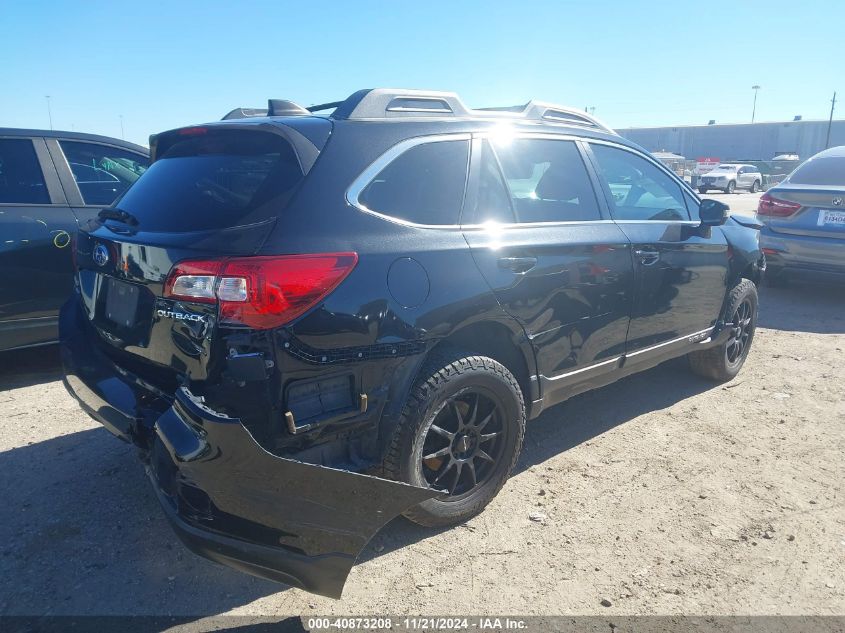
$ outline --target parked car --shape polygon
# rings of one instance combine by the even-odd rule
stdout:
[[[784,180],[761,196],[756,215],[761,224],[761,246],[767,258],[770,280],[776,284],[785,281],[788,275],[806,272],[816,276],[820,273],[845,278],[845,145],[822,151],[803,163]]]
[[[752,165],[744,164],[721,164],[716,168],[699,177],[698,186],[699,193],[705,194],[712,189],[718,189],[731,194],[737,189],[748,189],[752,194],[761,190],[762,176],[758,168]]]
[[[687,185],[652,156],[581,111],[537,102],[499,110],[468,110],[455,94],[377,89],[357,92],[344,101],[310,108],[322,116],[288,102],[272,102],[266,114],[239,109],[220,122],[172,130],[151,138],[152,166],[124,196],[79,234],[75,295],[62,309],[61,335],[67,387],[84,409],[115,434],[140,446],[164,511],[187,546],[215,561],[325,595],[339,596],[351,565],[375,531],[400,513],[425,526],[460,523],[482,510],[501,488],[518,457],[527,421],[558,402],[673,358],[688,355],[692,370],[713,380],[729,380],[741,369],[754,335],[762,262],[757,231],[728,216],[728,206],[712,199],[701,202]]]
[[[148,152],[142,147],[116,139],[83,133],[0,128],[0,274],[0,351],[57,342],[59,309],[73,291],[73,279],[70,245],[79,223],[96,216],[99,209],[110,204],[141,175],[148,164]]]

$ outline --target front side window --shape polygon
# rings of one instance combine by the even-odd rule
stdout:
[[[0,139],[0,203],[35,204],[49,204],[50,200],[43,176],[31,139]]]
[[[517,139],[512,141],[493,144],[506,182],[517,223],[578,221],[600,220],[598,203],[587,171],[578,149],[573,141],[546,139]]]
[[[100,144],[63,140],[59,143],[68,163],[85,205],[109,206],[145,172],[149,162],[146,157],[132,152]]]
[[[410,148],[387,165],[359,194],[358,201],[369,210],[395,218],[422,225],[458,225],[465,189],[469,152],[469,140],[425,142]]]
[[[647,160],[631,152],[605,145],[591,144],[592,150],[597,162],[600,173],[609,188],[611,213],[617,221],[678,221],[690,219],[680,185],[667,174]]]

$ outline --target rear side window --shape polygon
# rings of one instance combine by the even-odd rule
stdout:
[[[457,140],[422,143],[407,150],[385,167],[359,194],[358,199],[367,209],[402,220],[425,225],[458,225],[465,187],[469,152],[469,140]]]
[[[84,204],[105,206],[109,205],[141,176],[149,165],[149,160],[141,155],[109,146],[93,143],[70,141],[59,141],[83,200]]]
[[[50,200],[43,176],[32,141],[28,139],[0,139],[0,203],[35,204],[49,204]]]
[[[510,194],[517,222],[523,223],[600,220],[600,213],[595,193],[582,158],[574,142],[570,141],[537,139],[517,139],[508,143],[494,144]]]
[[[226,131],[220,130],[176,142],[164,152],[114,206],[137,217],[139,230],[173,232],[212,230],[257,223],[278,215],[284,210],[303,177],[295,152],[287,142],[277,135],[263,132]]]
[[[591,144],[592,150],[597,161],[600,173],[609,188],[611,212],[615,220],[623,221],[682,221],[690,219],[681,186],[662,170],[644,158],[637,155],[632,152],[600,144]]]
[[[811,160],[801,165],[789,179],[790,183],[806,185],[839,186],[845,186],[845,157],[824,157]]]

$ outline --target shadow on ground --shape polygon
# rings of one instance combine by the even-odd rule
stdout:
[[[0,391],[50,382],[61,379],[61,365],[58,345],[50,345],[41,347],[4,352],[0,352]]]
[[[118,441],[101,428],[66,435],[0,453],[0,498],[4,499],[0,529],[0,615],[97,614],[213,615],[223,613],[282,590],[286,587],[238,573],[193,555],[180,544],[164,518],[133,448]],[[678,369],[679,360],[580,397],[548,411],[529,426],[519,472],[648,411],[662,408],[713,386]],[[398,518],[386,526],[362,553],[361,560],[367,560],[442,532],[420,527]]]
[[[796,279],[790,281],[786,287],[775,287],[765,286],[760,291],[760,305],[758,326],[765,328],[789,331],[827,334],[836,333],[845,333],[845,283],[825,283]]]
[[[0,614],[42,615],[49,614],[111,614],[214,615],[248,604],[256,599],[285,590],[283,586],[253,578],[198,558],[184,548],[167,525],[132,448],[117,441],[101,428],[65,435],[0,454],[0,544]],[[599,390],[581,395],[548,411],[529,425],[517,473],[646,413],[665,408],[716,386],[687,372],[684,359],[677,359]],[[765,288],[761,293],[760,326],[773,329],[828,333],[845,333],[845,293],[824,285],[801,284],[782,289]],[[11,363],[6,355],[0,368],[0,389],[49,382],[61,376],[55,347],[16,352]],[[440,533],[397,518],[382,530],[362,554],[361,560],[368,560]]]

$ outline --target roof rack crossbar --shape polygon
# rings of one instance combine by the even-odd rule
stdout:
[[[305,108],[310,112],[318,112],[327,110],[331,109],[335,109],[344,103],[344,101],[334,101],[336,102],[331,102],[309,106]]]

